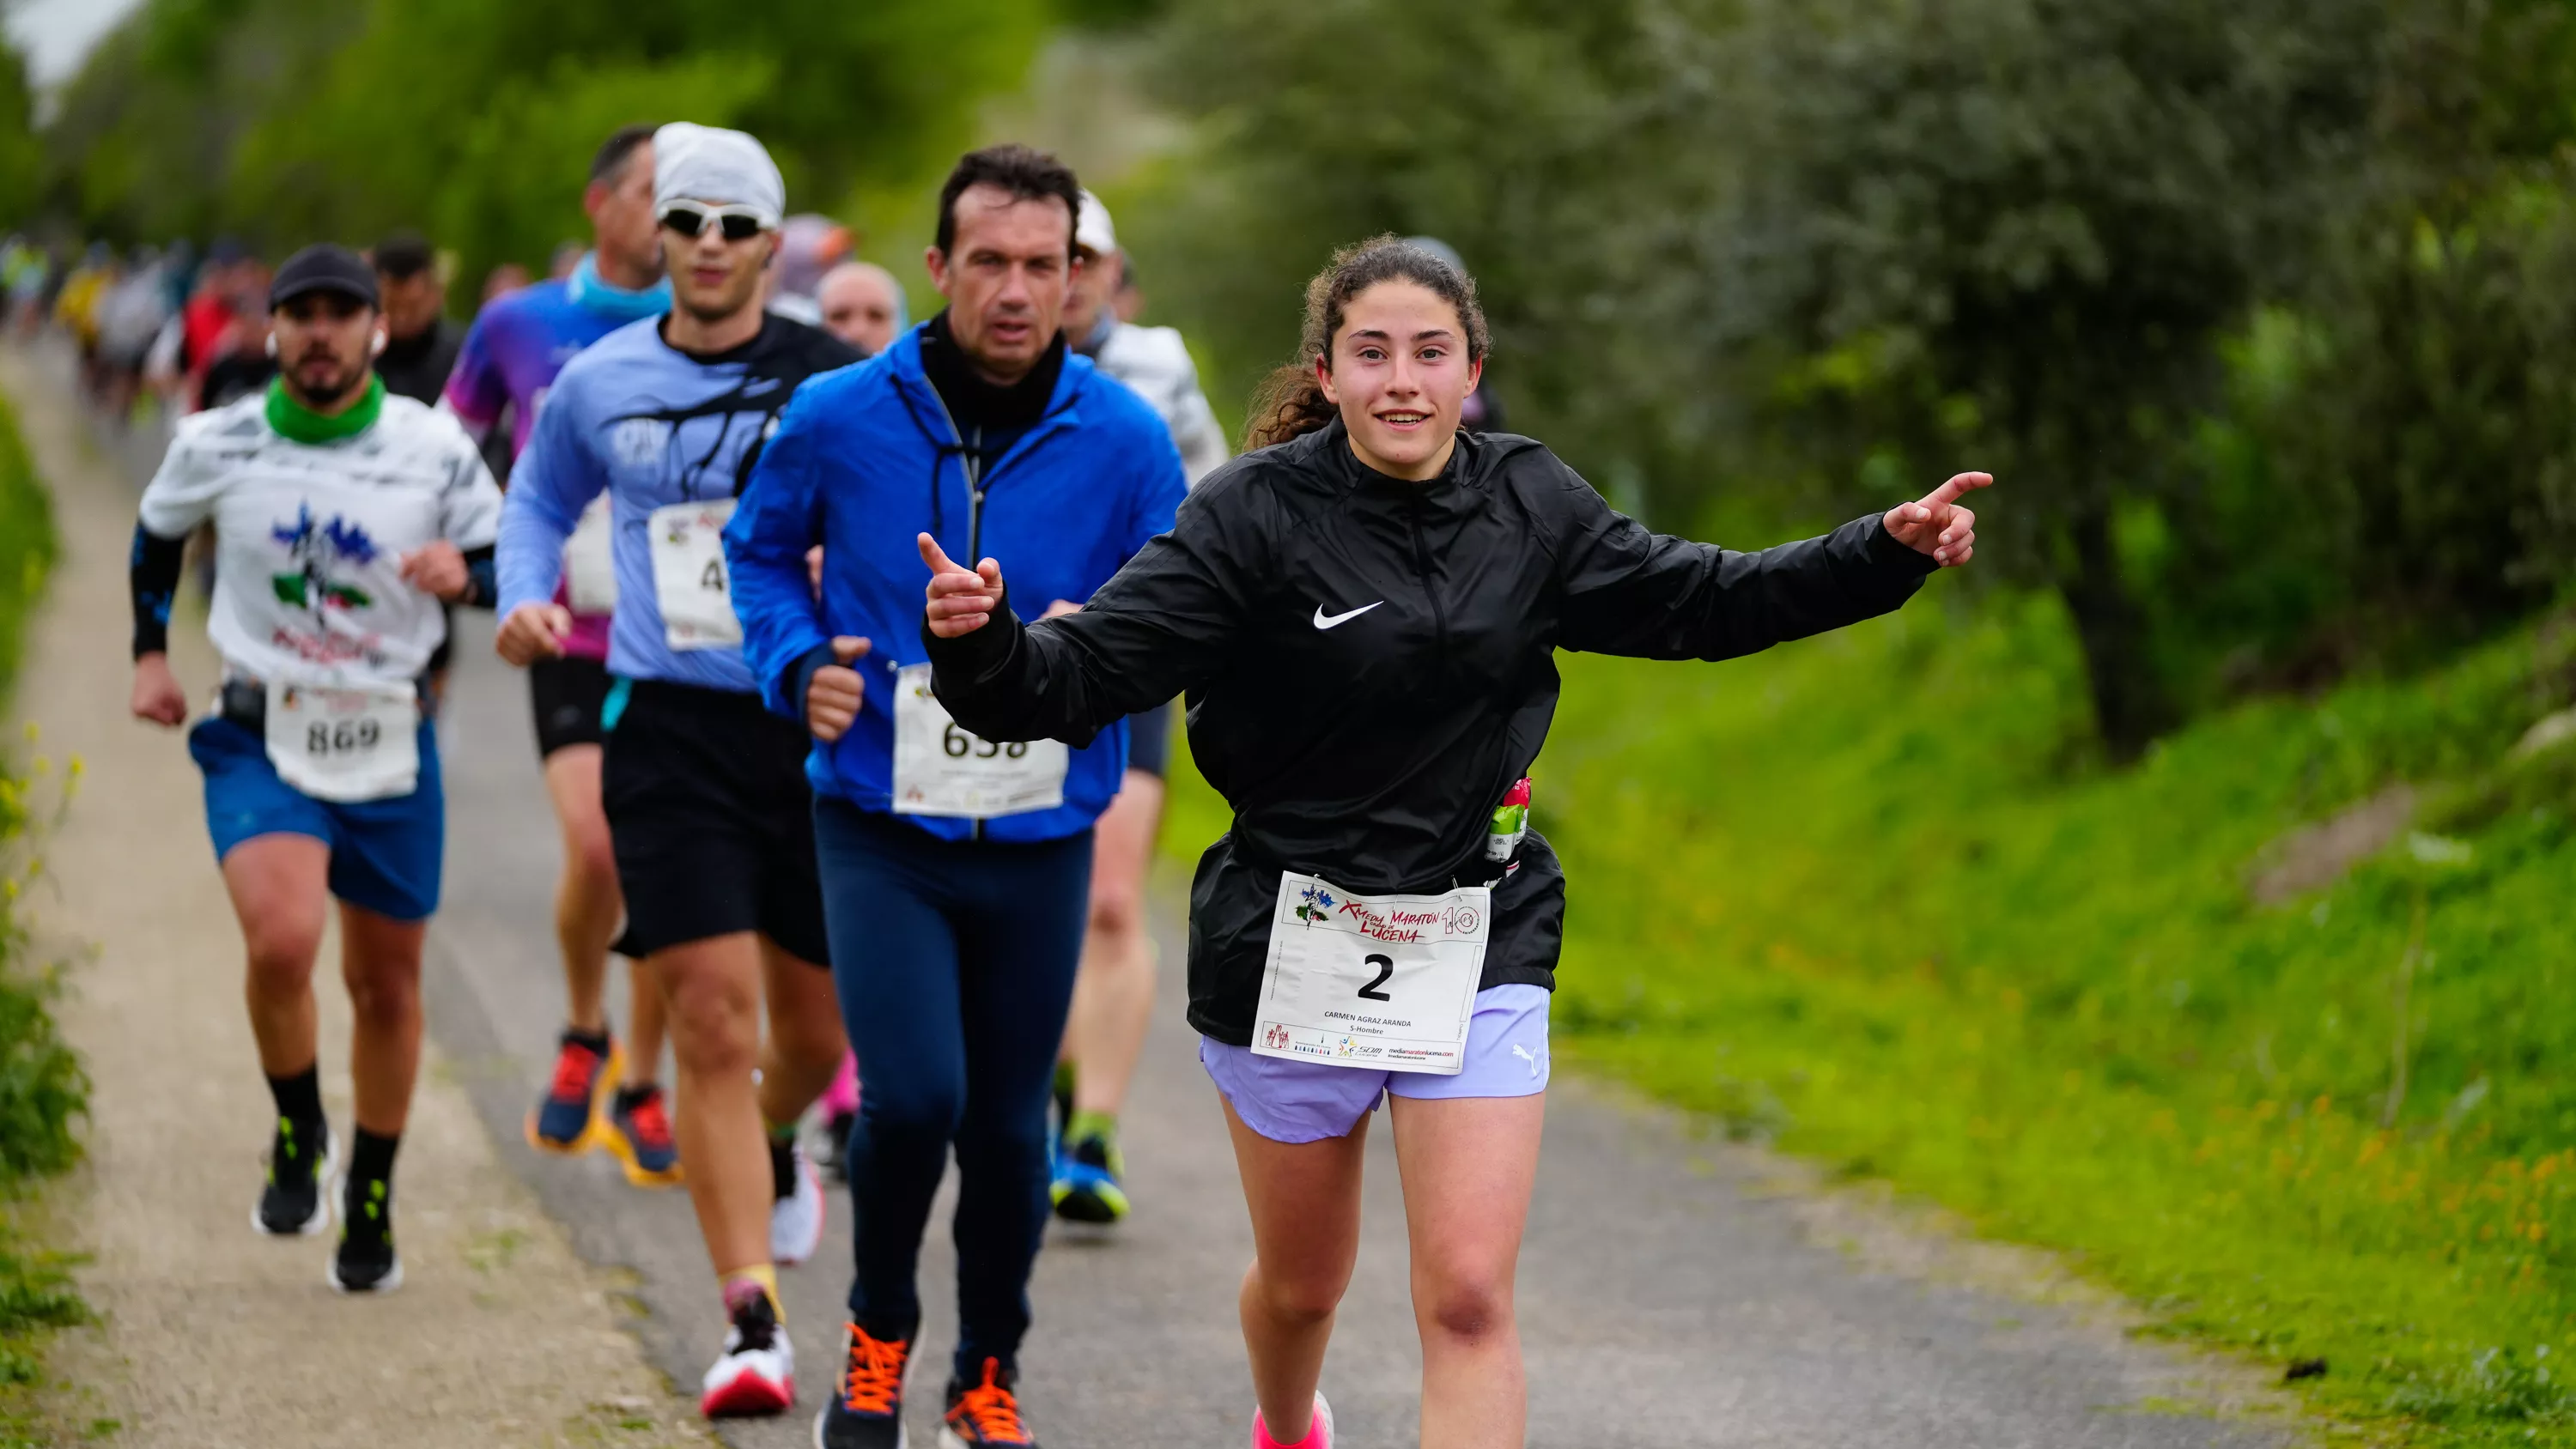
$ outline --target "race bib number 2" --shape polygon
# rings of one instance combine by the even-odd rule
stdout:
[[[1492,913],[1490,888],[1469,886],[1441,895],[1356,896],[1314,877],[1283,873],[1254,1027],[1254,1054],[1357,1068],[1456,1075],[1464,1065],[1463,1053],[1488,942]]]
[[[743,638],[731,600],[721,534],[734,509],[735,500],[723,499],[658,507],[649,516],[648,531],[656,597],[663,620],[667,646],[677,651],[739,646]]]
[[[894,811],[904,813],[982,819],[1060,806],[1069,762],[1069,749],[1062,741],[1000,742],[985,740],[959,727],[931,691],[931,666],[925,662],[898,670],[895,690]]]
[[[417,786],[419,711],[413,687],[337,688],[270,682],[267,693],[265,741],[269,759],[282,781],[309,797],[339,803],[353,803],[409,795]]]

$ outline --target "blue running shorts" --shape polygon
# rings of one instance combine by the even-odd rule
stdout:
[[[282,781],[267,757],[264,740],[246,726],[217,716],[203,719],[189,732],[189,751],[204,775],[207,825],[219,863],[236,845],[261,834],[298,834],[322,841],[329,849],[328,888],[336,899],[397,921],[423,920],[435,912],[441,887],[444,823],[443,798],[434,730],[425,718],[419,732],[420,775],[412,794],[355,804],[315,800]]]

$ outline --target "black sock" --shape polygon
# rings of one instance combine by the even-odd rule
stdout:
[[[616,1090],[615,1110],[631,1111],[658,1091],[658,1085],[654,1083],[646,1083],[638,1085],[621,1086]]]
[[[400,1143],[399,1135],[387,1136],[376,1134],[360,1126],[355,1129],[349,1171],[350,1178],[390,1181]]]
[[[301,1127],[310,1128],[323,1122],[325,1118],[319,1093],[318,1063],[292,1075],[267,1079],[279,1116]]]
[[[390,1232],[390,1182],[400,1142],[399,1135],[381,1136],[359,1126],[354,1130],[349,1172],[346,1184],[344,1216],[352,1229],[370,1229],[379,1234]]]
[[[360,1126],[354,1129],[349,1173],[344,1188],[343,1218],[347,1233],[384,1241],[391,1235],[391,1179],[400,1137],[375,1134]]]
[[[605,1028],[595,1032],[587,1032],[568,1026],[562,1034],[562,1041],[571,1044],[579,1044],[604,1057],[609,1053],[611,1046],[611,1036]]]
[[[769,1146],[773,1176],[774,1201],[784,1201],[793,1196],[797,1189],[797,1174],[793,1153],[793,1136],[783,1138],[772,1135]]]

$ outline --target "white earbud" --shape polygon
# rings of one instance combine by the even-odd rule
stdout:
[[[265,353],[272,358],[276,357],[278,353],[278,343],[273,331],[265,340]]]
[[[388,335],[385,329],[380,327],[372,333],[370,345],[370,357],[379,356],[385,349],[388,342]]]

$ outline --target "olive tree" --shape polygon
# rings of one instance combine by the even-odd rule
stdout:
[[[2132,758],[2174,715],[2154,662],[2154,620],[2123,557],[2123,525],[2179,498],[2190,420],[2220,397],[2219,340],[2269,288],[2293,286],[2365,141],[2386,7],[2363,0],[1744,0],[1740,22],[1706,41],[1699,62],[1721,80],[1717,107],[1742,154],[1742,174],[1706,227],[1697,272],[1708,279],[1712,337],[1773,424],[1894,494],[1954,465],[1988,468],[2003,484],[1987,509],[1998,565],[2061,594],[2082,645],[2098,727],[2114,758]]]

